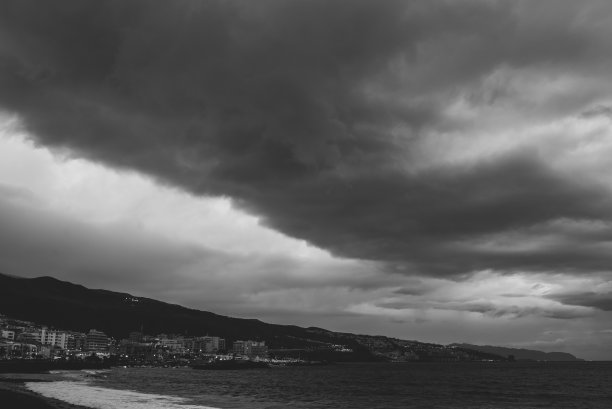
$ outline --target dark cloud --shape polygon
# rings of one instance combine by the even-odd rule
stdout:
[[[572,308],[553,308],[531,307],[512,306],[508,308],[501,308],[492,310],[486,313],[496,318],[505,316],[513,318],[519,318],[532,315],[561,320],[583,318],[588,317],[593,315],[593,312],[589,310],[583,310]]]
[[[587,118],[602,116],[605,117],[612,119],[612,107],[605,105],[598,105],[596,106],[588,109],[581,113],[581,116]]]
[[[566,307],[544,307],[521,305],[516,305],[506,306],[487,301],[483,302],[473,301],[464,302],[450,301],[440,301],[421,299],[416,299],[409,301],[400,301],[402,300],[380,302],[376,304],[378,307],[397,310],[412,309],[429,309],[472,312],[477,313],[494,318],[520,318],[530,316],[534,316],[557,319],[571,319],[588,317],[593,315],[591,310]]]
[[[414,296],[423,295],[431,291],[431,289],[421,288],[403,287],[393,292],[396,294]]]
[[[612,311],[612,293],[598,293],[590,291],[585,292],[571,293],[566,294],[550,295],[549,298],[556,300],[564,304],[568,305],[583,306],[590,307],[605,311]]]
[[[610,220],[612,205],[608,190],[584,180],[559,175],[539,156],[528,149],[496,155],[469,165],[443,167],[419,172],[407,170],[418,158],[413,145],[431,131],[445,128],[442,111],[449,98],[468,91],[471,86],[500,67],[533,67],[538,70],[582,69],[592,73],[606,66],[611,44],[602,35],[603,26],[587,23],[610,10],[604,2],[591,2],[588,8],[568,2],[524,2],[466,1],[461,4],[443,1],[220,1],[178,0],[169,2],[64,0],[52,2],[4,1],[0,6],[0,105],[19,116],[40,144],[115,166],[146,172],[162,181],[201,194],[231,196],[239,206],[261,216],[267,225],[343,256],[389,262],[389,270],[455,276],[478,269],[560,271],[598,271],[610,265],[610,252],[600,246],[580,245],[565,234],[565,241],[514,253],[471,248],[464,243],[496,233],[512,232],[556,219]]]
[[[511,298],[521,298],[526,297],[526,294],[512,293],[508,293],[504,294],[501,294],[502,297]]]

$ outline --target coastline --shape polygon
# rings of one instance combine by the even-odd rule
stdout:
[[[64,373],[44,373],[34,374],[14,373],[0,374],[0,401],[3,407],[13,408],[52,409],[91,409],[99,407],[145,409],[218,409],[208,405],[190,404],[189,399],[184,397],[171,394],[159,394],[154,391],[140,392],[128,389],[117,389],[92,386],[86,379],[95,375],[84,373],[80,371],[68,371]]]
[[[23,378],[19,376],[12,376],[22,374],[3,374],[0,377],[0,401],[9,408],[47,409],[92,409],[87,407],[75,405],[56,399],[46,397],[40,394],[34,392],[26,388],[25,382],[48,382],[48,380],[34,377]]]

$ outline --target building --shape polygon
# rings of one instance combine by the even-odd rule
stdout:
[[[129,341],[137,343],[143,342],[144,336],[142,332],[136,331],[134,331],[129,333]]]
[[[6,339],[12,341],[16,340],[15,339],[15,332],[10,330],[1,330],[0,333],[0,338]]]
[[[62,331],[48,330],[44,327],[40,332],[40,340],[41,344],[45,345],[56,346],[62,349],[67,349],[69,341],[70,333]]]
[[[92,328],[86,336],[86,350],[96,352],[108,352],[109,348],[109,339],[106,334],[100,331],[93,329]]]
[[[154,343],[136,342],[126,339],[125,339],[120,342],[118,349],[118,353],[134,361],[151,361],[155,358],[156,352],[156,348]]]
[[[50,359],[61,355],[63,349],[57,346],[53,345],[42,345],[38,350],[38,355],[42,356],[43,358]]]
[[[232,345],[232,351],[234,354],[238,354],[241,355],[245,354],[246,346],[246,341],[242,341],[238,340],[240,341],[235,341]]]
[[[77,332],[70,332],[67,341],[67,349],[72,350],[76,350],[81,351],[86,349],[87,343],[87,338],[86,334]]]
[[[251,357],[264,357],[268,355],[268,349],[264,341],[253,341],[249,340],[247,341],[243,341],[239,340],[234,342],[232,349],[233,353],[239,355],[245,355]]]
[[[28,332],[23,332],[17,336],[16,341],[23,343],[34,344],[41,344],[41,332],[39,331],[26,331]]]
[[[0,358],[7,359],[28,359],[35,358],[39,351],[37,345],[30,344],[24,343],[20,343],[9,341],[0,341]]]
[[[194,338],[192,344],[192,348],[193,352],[210,353],[216,353],[225,350],[225,340],[222,338],[210,336],[203,337]]]
[[[252,344],[250,349],[250,353],[248,355],[251,357],[267,357],[268,355],[268,348],[263,341],[261,342]]]
[[[185,348],[185,342],[183,338],[163,338],[159,340],[159,344],[166,349],[171,352],[176,353],[183,353]]]

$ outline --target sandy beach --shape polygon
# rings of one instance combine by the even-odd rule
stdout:
[[[2,374],[0,377],[0,401],[3,407],[14,409],[20,408],[37,409],[90,409],[85,407],[73,405],[56,399],[48,398],[28,390],[25,386],[25,382],[46,382],[48,381],[36,376],[23,377],[23,374]]]

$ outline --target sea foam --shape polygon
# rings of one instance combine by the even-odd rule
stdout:
[[[57,399],[71,404],[84,406],[97,409],[198,409],[217,409],[207,406],[185,404],[189,400],[179,397],[143,393],[126,390],[121,390],[92,386],[86,382],[70,381],[58,381],[56,382],[32,382],[26,383],[27,388],[46,397]]]

